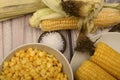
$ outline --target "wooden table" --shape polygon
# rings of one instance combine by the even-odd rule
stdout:
[[[0,22],[0,61],[6,56],[10,53],[8,52],[15,48],[23,44],[30,43],[37,43],[37,41],[39,37],[42,32],[40,29],[37,29],[29,27],[29,25],[28,21],[31,15],[28,15],[14,19],[2,22]],[[72,55],[71,56],[69,55],[73,53],[76,42],[77,37],[78,35],[78,31],[74,30],[70,31],[61,31],[61,32],[65,38],[67,43],[67,47],[65,52],[64,53],[64,54],[69,61],[70,61],[70,58]],[[114,2],[112,1],[116,2],[120,2],[120,0],[105,0],[107,1]],[[72,49],[69,47],[72,46]]]

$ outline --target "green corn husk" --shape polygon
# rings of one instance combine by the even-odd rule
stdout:
[[[17,17],[22,15],[34,12],[39,9],[44,8],[47,6],[41,1],[43,0],[0,0],[0,21],[2,21]]]

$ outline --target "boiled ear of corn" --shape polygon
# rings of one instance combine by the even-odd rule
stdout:
[[[0,21],[1,21],[9,19],[22,15],[29,13],[31,13],[39,9],[44,8],[46,7],[44,3],[40,0],[0,0]]]
[[[120,53],[117,52],[110,47],[106,44],[102,42],[98,43],[98,44],[95,51],[94,55],[92,56],[90,60],[97,64],[98,65],[106,71],[115,77],[119,80],[120,80]]]
[[[108,73],[98,66],[92,62],[90,61],[87,61],[83,62],[83,63],[77,70],[75,74],[75,79],[78,80],[118,80],[116,79]]]

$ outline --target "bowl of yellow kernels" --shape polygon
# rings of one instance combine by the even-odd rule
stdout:
[[[37,43],[35,44],[26,44],[19,47],[11,51],[7,57],[2,61],[0,68],[0,80],[73,80],[73,75],[72,70],[69,63],[63,54],[55,49],[54,49],[43,44],[39,44]]]

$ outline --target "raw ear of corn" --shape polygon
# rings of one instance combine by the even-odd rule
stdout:
[[[118,80],[116,79],[108,73],[98,66],[92,62],[88,61],[87,61],[83,62],[83,63],[77,70],[75,74],[75,79],[78,80]]]
[[[41,8],[42,8],[46,7],[44,3],[43,4],[41,0],[0,0],[0,21],[6,20],[9,19],[22,15],[29,13],[31,13]]]
[[[73,29],[78,29],[78,25],[77,27],[78,22],[78,18],[72,17],[73,18],[69,17],[65,17],[63,18],[49,19],[42,20],[40,27],[43,31],[49,31],[58,30]],[[120,11],[115,9],[107,8],[103,8],[103,10],[98,14],[97,18],[94,19],[94,22],[95,28],[104,28],[110,26],[112,26],[116,24],[120,23]],[[82,22],[81,23],[82,25]]]
[[[92,61],[98,65],[109,73],[115,77],[119,80],[120,80],[120,53],[117,52],[110,47],[106,44],[102,42],[98,43],[98,44],[95,51],[94,55],[91,57],[91,61]]]
[[[70,18],[65,17],[63,18],[52,19],[48,19],[41,21],[41,23],[40,28],[41,26],[42,31],[49,31],[60,30],[73,29],[78,29],[77,25],[78,19],[74,17],[68,17]]]

